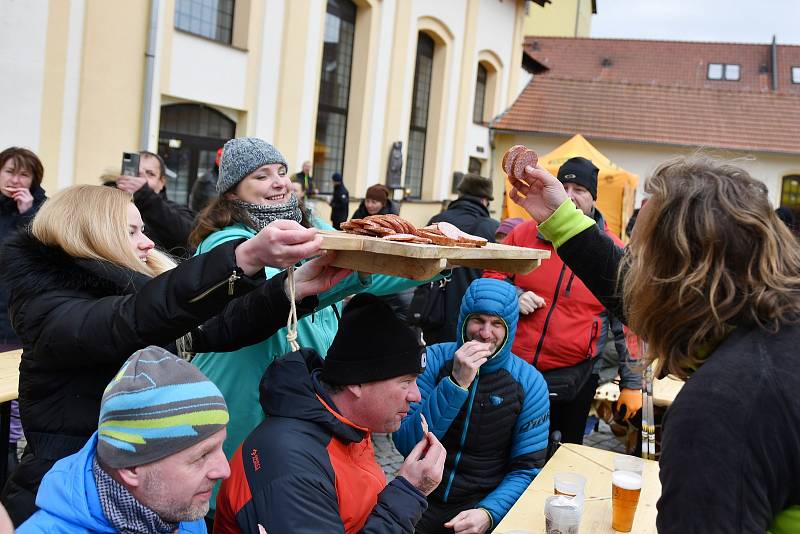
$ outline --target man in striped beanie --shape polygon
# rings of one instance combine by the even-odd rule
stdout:
[[[207,513],[213,485],[231,474],[221,446],[226,435],[225,426],[228,421],[228,411],[221,393],[196,367],[161,348],[151,346],[132,354],[105,390],[102,399],[98,430],[80,452],[61,460],[46,474],[39,490],[36,503],[40,510],[18,529],[19,533],[41,532],[206,533],[203,517]]]

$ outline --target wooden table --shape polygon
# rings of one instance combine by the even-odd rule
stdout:
[[[16,399],[18,395],[19,367],[22,350],[11,351],[0,353],[0,483],[6,479],[8,466],[7,464],[9,441],[10,409],[11,401]]]
[[[593,534],[614,533],[611,527],[612,513],[611,494],[612,490],[611,477],[613,469],[613,458],[617,453],[574,444],[565,444],[560,447],[494,531],[499,534],[515,531],[528,532],[538,534],[545,533],[544,504],[547,497],[553,495],[553,474],[564,471],[579,473],[588,479],[585,489],[586,497],[579,533]],[[644,483],[633,524],[632,533],[656,533],[656,503],[661,493],[661,486],[658,476],[659,470],[657,462],[645,460]]]

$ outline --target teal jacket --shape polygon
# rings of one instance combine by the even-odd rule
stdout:
[[[229,353],[198,353],[192,361],[205,375],[217,385],[226,400],[230,415],[227,431],[227,438],[222,446],[229,460],[239,445],[264,418],[259,401],[259,383],[264,372],[271,363],[291,351],[286,338],[286,327],[264,341]],[[312,348],[324,357],[338,330],[338,318],[341,314],[341,302],[345,297],[362,292],[368,292],[378,295],[389,295],[425,283],[402,278],[382,275],[360,275],[353,273],[328,291],[319,295],[319,304],[314,313],[298,320],[298,342],[301,347]],[[196,254],[202,254],[227,241],[254,237],[255,231],[239,223],[208,235],[198,247]],[[333,227],[315,218],[312,223],[319,229],[329,230]],[[268,278],[278,274],[280,270],[267,267],[265,271]],[[217,485],[211,503],[215,508]]]

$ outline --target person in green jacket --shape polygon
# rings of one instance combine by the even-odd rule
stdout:
[[[285,159],[275,147],[258,138],[246,137],[229,140],[224,146],[217,185],[219,196],[198,217],[189,241],[199,255],[227,241],[252,237],[263,227],[277,219],[295,220],[305,227],[332,230],[330,225],[309,215],[301,206],[293,193]],[[229,407],[230,419],[223,449],[229,459],[238,446],[264,418],[259,401],[259,382],[267,367],[276,359],[291,351],[284,328],[263,342],[230,353],[199,353],[192,361],[222,392]],[[301,347],[312,348],[324,357],[338,329],[342,299],[365,291],[379,296],[393,293],[428,282],[416,281],[390,276],[353,273],[326,292],[318,296],[319,304],[314,313],[298,320],[297,341]],[[280,273],[279,269],[265,268],[267,278]]]

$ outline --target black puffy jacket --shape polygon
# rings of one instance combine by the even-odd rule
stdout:
[[[428,223],[445,222],[451,223],[464,232],[485,238],[491,242],[495,242],[495,234],[500,222],[491,218],[488,210],[477,197],[462,195],[450,204],[446,210],[432,217]],[[439,327],[423,327],[426,344],[431,344],[456,341],[456,330],[462,298],[472,281],[482,276],[482,270],[463,267],[452,269],[452,276],[445,286],[445,323]]]
[[[33,206],[23,214],[19,213],[16,203],[13,199],[0,194],[0,244],[17,229],[28,225],[46,199],[45,191],[39,186],[31,190],[33,198]],[[2,283],[0,285],[0,345],[18,345],[19,341],[11,326],[8,314],[8,292]],[[0,269],[5,268],[0,263]]]
[[[7,240],[0,251],[3,281],[10,289],[10,317],[23,346],[19,384],[19,400],[22,423],[29,443],[22,461],[3,491],[3,501],[16,524],[33,510],[34,497],[43,474],[59,459],[77,451],[97,428],[100,400],[107,384],[130,354],[151,344],[174,350],[174,340],[190,332],[193,351],[230,351],[259,342],[284,326],[290,307],[282,288],[284,275],[267,280],[239,276],[233,251],[242,240],[231,241],[153,278],[106,262],[71,257],[57,247],[46,246],[24,231]],[[315,304],[315,297],[303,302],[302,314]]]

